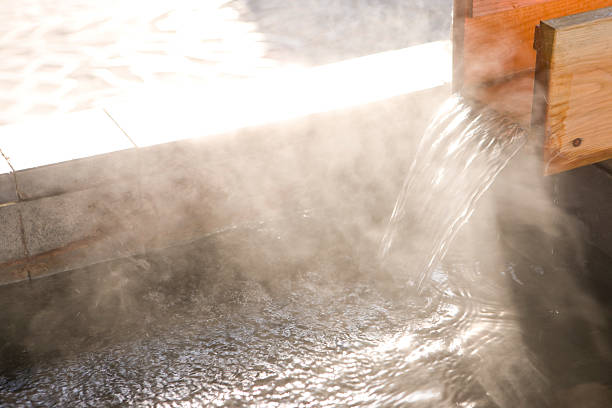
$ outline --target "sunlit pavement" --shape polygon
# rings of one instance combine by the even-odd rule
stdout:
[[[239,0],[119,1],[95,2],[84,0],[47,1],[43,0],[7,0],[0,9],[0,124],[20,122],[42,115],[71,112],[103,106],[108,99],[161,86],[183,86],[205,85],[228,79],[251,78],[282,68],[319,65],[448,38],[451,0],[423,1],[373,1],[323,0],[289,1],[269,0],[247,1]]]

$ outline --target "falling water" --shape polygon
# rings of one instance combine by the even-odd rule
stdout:
[[[496,177],[527,140],[527,132],[517,124],[490,109],[474,106],[458,96],[452,96],[442,106],[423,135],[413,161],[398,198],[380,247],[380,254],[384,265],[391,268],[395,274],[405,270],[409,282],[422,290],[436,265],[444,256],[453,238],[461,227],[470,217],[478,200],[494,181]],[[403,251],[401,257],[392,256],[395,250]]]

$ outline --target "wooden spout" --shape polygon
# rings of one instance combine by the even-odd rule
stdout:
[[[453,89],[509,116],[527,128],[533,127],[532,133],[545,143],[546,174],[551,174],[609,158],[612,153],[604,134],[612,135],[612,97],[609,80],[612,76],[610,68],[612,32],[607,28],[612,0],[455,0],[453,24]],[[576,83],[576,74],[582,77]]]
[[[536,68],[536,90],[534,102],[533,128],[537,135],[544,140],[546,174],[552,174],[612,158],[612,7],[542,22],[539,29],[538,52],[538,62]]]

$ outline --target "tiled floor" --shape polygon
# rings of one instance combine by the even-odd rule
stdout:
[[[102,2],[83,0],[64,0],[60,1],[36,0],[14,1],[3,2],[0,15],[0,124],[29,119],[33,116],[72,111],[96,107],[99,101],[157,83],[177,83],[206,82],[218,77],[251,75],[276,64],[265,57],[265,50],[254,24],[241,19],[239,13],[227,5],[227,0],[188,1],[128,1],[113,0]]]
[[[86,0],[5,0],[0,8],[0,125],[30,119],[36,116],[76,111],[101,106],[105,100],[138,91],[153,85],[180,85],[209,84],[220,79],[253,77],[277,67],[318,65],[436,40],[448,39],[452,1],[396,0],[226,0],[128,1],[112,0],[101,2]]]

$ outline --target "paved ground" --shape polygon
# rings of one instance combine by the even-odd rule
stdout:
[[[309,64],[320,64],[393,49],[397,49],[425,42],[449,38],[452,0],[303,0],[299,1],[275,0],[238,0],[233,3],[250,21],[254,21],[258,29],[264,36],[269,55],[276,59],[294,61]]]
[[[451,14],[451,0],[224,0],[132,1],[110,0],[103,2],[88,0],[5,0],[0,10],[0,125],[46,114],[68,112],[99,106],[102,101],[155,83],[176,84],[207,83],[221,78],[248,77],[285,65],[316,65],[448,37]]]

